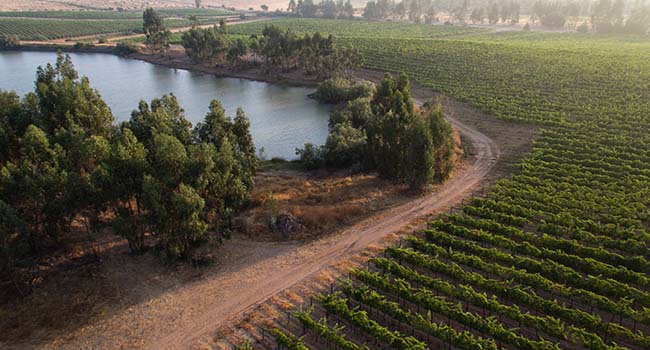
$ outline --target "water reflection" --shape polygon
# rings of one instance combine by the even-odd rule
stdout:
[[[242,79],[220,78],[209,75],[168,68],[105,54],[71,53],[74,64],[82,75],[88,76],[92,86],[99,90],[118,120],[128,119],[132,110],[136,108],[140,99],[148,100],[172,92],[176,95],[184,109],[188,119],[194,123],[201,121],[208,109],[210,100],[216,98],[220,100],[230,116],[234,116],[237,107],[242,106],[251,120],[251,131],[257,147],[264,147],[267,155],[294,158],[294,150],[307,142],[322,144],[327,136],[328,106],[320,105],[306,97],[313,89],[270,84]],[[33,90],[36,67],[55,61],[55,53],[41,52],[0,52],[0,89],[17,91],[21,95]]]

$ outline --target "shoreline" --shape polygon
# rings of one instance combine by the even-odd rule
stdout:
[[[301,72],[296,70],[286,73],[282,73],[262,74],[260,67],[254,67],[244,68],[240,70],[222,66],[214,66],[192,62],[185,54],[182,49],[171,49],[167,55],[157,54],[152,55],[139,52],[124,56],[115,55],[113,45],[75,47],[71,45],[48,44],[44,43],[42,44],[23,44],[17,47],[5,48],[0,49],[0,52],[4,51],[17,52],[47,52],[90,53],[112,54],[122,58],[142,61],[147,63],[165,67],[212,75],[218,77],[237,78],[282,85],[306,87],[311,87],[316,88],[324,79],[319,79],[315,76],[306,76]]]
[[[315,77],[305,76],[302,72],[294,71],[287,73],[281,73],[263,74],[258,67],[245,68],[240,70],[227,67],[202,64],[193,62],[185,55],[184,51],[173,50],[166,57],[160,54],[152,55],[146,54],[139,52],[126,56],[126,58],[137,60],[169,68],[180,69],[187,71],[213,75],[219,77],[237,78],[269,83],[284,85],[306,87],[317,87],[323,80]]]

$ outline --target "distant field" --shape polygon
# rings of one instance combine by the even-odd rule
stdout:
[[[142,33],[142,20],[95,20],[89,21],[69,20],[47,19],[30,19],[0,18],[0,35],[12,35],[16,36],[21,40],[48,40],[91,35],[112,34],[121,34]],[[187,26],[191,25],[191,21],[185,20],[170,19],[165,21],[169,27]]]
[[[21,12],[0,12],[0,17],[25,18],[65,19],[79,19],[83,20],[104,19],[142,19],[142,11],[126,11],[122,12],[114,11],[23,11]],[[219,9],[160,9],[156,11],[163,17],[179,17],[186,18],[193,15],[199,17],[209,17],[231,15],[236,14],[235,12]]]
[[[290,28],[293,31],[299,33],[310,33],[318,31],[323,34],[331,34],[337,37],[360,37],[369,38],[381,36],[386,39],[395,38],[437,38],[455,35],[461,35],[471,33],[478,33],[486,30],[483,29],[468,27],[433,25],[422,25],[399,22],[379,22],[340,20],[306,19],[278,19],[271,22],[266,21],[262,22],[253,22],[234,26],[229,29],[229,33],[246,35],[255,34],[260,34],[266,25],[272,24],[284,29]]]
[[[39,12],[0,12],[0,35],[15,35],[21,40],[48,40],[92,35],[113,34],[130,34],[142,32],[142,12],[89,11],[43,11]],[[193,23],[188,18],[195,14],[201,23],[217,23],[221,17],[236,14],[229,11],[217,9],[171,9],[159,11],[165,19],[167,26],[171,28],[189,26]]]
[[[156,8],[167,8],[171,9],[184,8],[193,8],[195,4],[194,0],[149,0],[145,1],[139,0],[2,0],[0,3],[0,11],[10,11],[77,10],[101,10],[116,9],[120,8],[128,10],[143,10],[147,5]],[[278,8],[286,8],[288,1],[282,0],[273,0],[269,1],[259,0],[202,0],[203,6],[215,8],[224,5],[229,8],[234,7],[238,9],[245,9],[252,7],[256,9],[260,9],[260,5],[264,4],[268,5],[271,10]],[[353,0],[354,6],[362,6],[366,4],[362,0]]]

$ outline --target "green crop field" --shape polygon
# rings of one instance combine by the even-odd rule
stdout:
[[[303,19],[277,19],[270,22],[268,21],[252,22],[234,26],[229,29],[229,33],[249,35],[261,33],[265,26],[272,24],[283,29],[290,29],[297,33],[312,33],[317,31],[323,34],[331,34],[338,38],[350,37],[361,38],[374,38],[381,37],[386,39],[397,38],[436,38],[466,34],[484,32],[484,29],[469,27],[448,26],[436,25],[419,25],[407,23],[393,22],[376,22],[341,20],[332,20],[312,19],[307,18]]]
[[[364,54],[366,67],[383,71],[406,72],[415,82],[467,102],[502,119],[544,125],[529,155],[519,162],[518,172],[490,187],[485,198],[472,198],[461,213],[449,214],[431,222],[428,229],[387,250],[383,257],[372,259],[367,268],[355,270],[330,293],[316,299],[312,307],[293,314],[276,335],[283,349],[303,349],[307,348],[372,349],[650,349],[650,51],[648,37],[611,37],[580,34],[484,33],[446,38],[435,31],[445,27],[415,26],[404,31],[396,29],[402,24],[356,22],[348,27],[336,21],[314,20],[283,20],[281,26],[338,34],[340,42],[359,48]],[[230,31],[243,34],[261,30],[263,22],[233,27]]]
[[[21,40],[47,40],[91,35],[114,34],[129,34],[142,32],[142,12],[76,11],[45,11],[43,12],[0,12],[0,35],[11,35],[16,36]],[[176,9],[174,10],[159,10],[160,14],[165,18],[166,25],[171,28],[191,25],[190,16],[196,15],[200,23],[216,23],[225,16],[234,15],[231,11],[204,9],[199,10],[193,9]]]
[[[142,20],[90,20],[86,21],[74,20],[42,19],[4,18],[0,18],[0,35],[12,35],[17,37],[21,40],[45,40],[92,35],[111,34],[129,34],[142,32]],[[192,23],[187,20],[169,19],[165,21],[169,27],[188,26]]]
[[[24,11],[22,12],[0,12],[0,17],[21,18],[65,19],[78,19],[82,20],[103,19],[142,19],[142,11],[126,11],[122,12],[114,11]],[[199,17],[208,17],[232,15],[236,13],[223,9],[160,9],[156,11],[163,17],[180,17],[185,18],[193,15]]]

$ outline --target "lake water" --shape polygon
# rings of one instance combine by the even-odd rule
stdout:
[[[159,66],[140,61],[121,58],[110,54],[88,53],[71,53],[72,60],[80,75],[89,77],[92,88],[96,88],[110,107],[117,120],[128,120],[132,110],[137,108],[139,102],[142,98],[149,103],[151,99],[174,92],[185,111],[185,117],[194,124],[203,120],[212,99],[219,99],[230,116],[234,116],[237,107],[243,108],[251,122],[251,132],[257,148],[264,147],[267,157],[295,158],[295,147],[301,147],[307,142],[323,144],[327,136],[330,107],[307,98],[307,94],[314,92],[312,88],[296,87],[232,78],[223,78]],[[37,66],[56,61],[56,54],[52,52],[13,52],[0,52],[0,90],[13,90],[22,95],[33,90]]]

